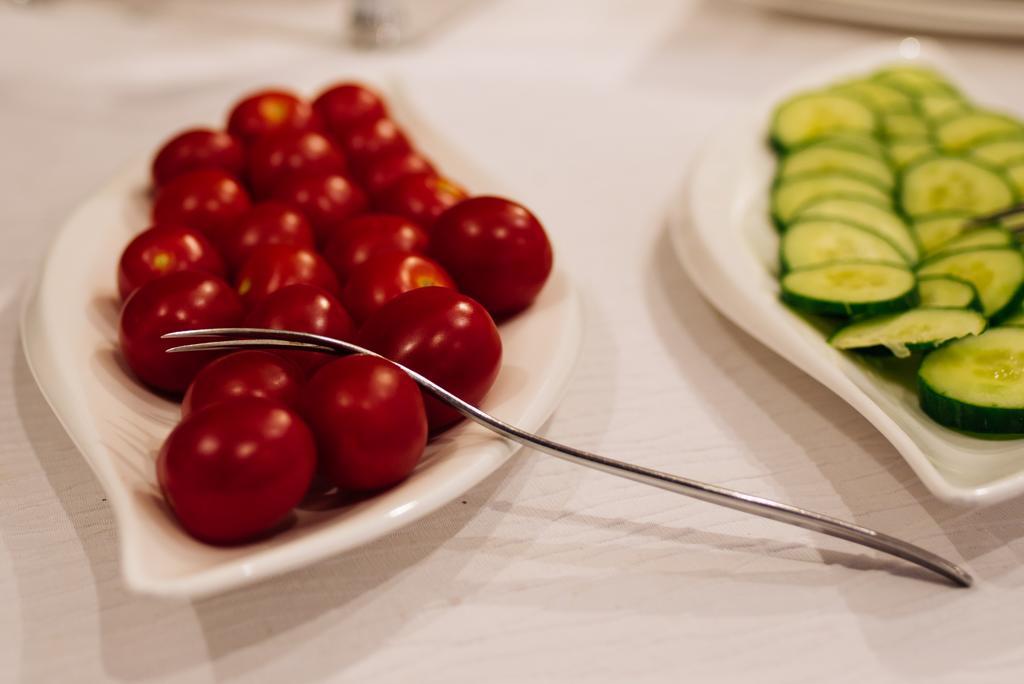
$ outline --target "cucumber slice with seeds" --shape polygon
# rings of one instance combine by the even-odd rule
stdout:
[[[917,160],[934,154],[936,149],[930,139],[909,139],[905,140],[898,140],[890,142],[888,146],[889,157],[892,163],[898,169],[902,169]]]
[[[996,166],[1012,165],[1016,162],[1024,162],[1024,134],[1018,135],[1003,135],[985,139],[972,146],[969,151],[971,155]]]
[[[908,311],[863,319],[848,324],[837,331],[830,337],[829,342],[835,348],[847,350],[877,351],[886,350],[896,357],[907,358],[912,351],[934,349],[947,341],[979,334],[986,329],[987,320],[976,311],[942,308],[916,308]]]
[[[1013,244],[1015,238],[1007,231],[997,227],[987,227],[983,228],[973,228],[962,233],[942,245],[933,255],[937,255],[989,247],[1007,247]]]
[[[983,215],[1009,207],[1015,202],[1016,194],[1003,174],[997,170],[976,160],[952,155],[938,155],[919,160],[901,171],[900,204],[906,214],[913,217],[953,210],[965,211],[972,215]]]
[[[829,264],[791,271],[781,279],[781,298],[792,307],[809,313],[833,316],[848,316],[889,313],[910,309],[919,303],[915,277],[908,269],[895,265],[864,262],[845,262]]]
[[[982,308],[981,302],[976,290],[970,282],[951,276],[918,276],[918,286],[921,308],[946,308],[973,309],[980,312]]]
[[[947,242],[962,233],[971,217],[967,212],[955,211],[953,212],[944,212],[929,216],[925,216],[915,220],[912,225],[912,229],[925,255],[930,254],[939,249]]]
[[[836,93],[815,92],[799,95],[783,103],[776,109],[770,133],[771,140],[776,149],[787,150],[812,140],[837,133],[856,133],[872,135],[877,131],[876,115],[867,105],[851,97]]]
[[[930,131],[928,123],[925,119],[914,114],[884,114],[882,118],[882,130],[885,137],[889,140],[912,139],[920,139],[929,137]]]
[[[854,197],[827,196],[815,199],[802,206],[796,211],[795,220],[810,219],[833,219],[846,221],[876,232],[893,243],[911,264],[919,259],[919,247],[910,230],[900,216],[884,205]]]
[[[1017,248],[987,248],[939,255],[930,258],[919,267],[917,272],[919,276],[938,275],[951,275],[971,283],[977,291],[982,303],[984,315],[995,321],[1015,310],[1024,294],[1024,256]]]
[[[792,219],[798,209],[812,200],[829,195],[850,195],[891,205],[891,195],[889,191],[863,177],[842,173],[831,172],[822,174],[811,174],[779,180],[772,194],[772,215],[778,225],[784,225]]]
[[[839,261],[868,261],[887,262],[902,266],[907,263],[902,253],[889,241],[874,232],[842,221],[808,219],[790,224],[783,236],[780,247],[780,261],[783,272]]]
[[[1024,132],[1024,127],[1013,118],[999,113],[976,110],[961,114],[957,114],[936,124],[935,129],[935,138],[942,149],[952,152],[962,151],[985,138],[996,135]]]
[[[940,424],[959,430],[978,433],[1024,434],[1024,328],[1004,327],[991,329],[980,335],[954,341],[927,355],[919,368],[918,377],[921,409]]]
[[[778,176],[783,179],[810,173],[845,172],[868,178],[887,188],[892,188],[895,182],[895,174],[886,162],[877,157],[862,153],[854,149],[828,144],[819,144],[800,148],[785,156],[781,161]]]

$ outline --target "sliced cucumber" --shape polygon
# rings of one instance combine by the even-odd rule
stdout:
[[[950,340],[978,334],[985,330],[987,321],[979,312],[959,309],[937,308],[918,308],[907,311],[861,319],[842,327],[830,337],[829,342],[833,347],[840,349],[876,350],[880,348],[887,350],[894,356],[902,358],[908,357],[912,351],[932,349]]]
[[[923,251],[927,255],[939,249],[944,244],[964,231],[971,215],[966,212],[955,211],[953,212],[943,212],[929,216],[924,216],[914,220],[912,229]]]
[[[930,129],[927,120],[915,114],[898,114],[886,114],[882,116],[882,130],[884,135],[888,140],[915,139],[927,138],[930,134]]]
[[[1001,135],[983,139],[969,149],[970,154],[996,166],[1003,166],[1017,162],[1024,162],[1024,133],[1015,135]]]
[[[831,195],[848,195],[883,203],[891,207],[891,193],[868,179],[848,174],[832,172],[821,174],[811,174],[779,180],[772,193],[772,215],[778,225],[784,225],[792,219],[798,209],[812,200]]]
[[[795,150],[781,160],[778,177],[785,179],[804,174],[835,172],[844,172],[868,178],[888,188],[892,188],[895,182],[895,174],[888,164],[879,158],[848,147],[835,144],[813,144]]]
[[[834,146],[853,150],[876,157],[883,160],[887,159],[886,147],[871,133],[842,132],[823,136],[793,149],[805,149],[815,145],[821,145]]]
[[[937,93],[955,93],[956,91],[943,77],[933,70],[923,67],[908,65],[895,65],[875,72],[873,79],[887,84],[916,97]]]
[[[1024,434],[1024,328],[1004,327],[991,329],[980,335],[954,341],[927,355],[922,362],[918,374],[921,407],[926,414],[941,424],[959,430],[978,433]]]
[[[829,264],[791,271],[784,276],[781,282],[781,298],[793,307],[809,313],[836,316],[846,316],[889,313],[905,310],[917,305],[919,299],[914,275],[907,269],[899,266],[866,262],[846,262]]]
[[[860,79],[841,84],[832,90],[855,98],[865,102],[878,112],[909,113],[914,111],[914,100],[907,93],[878,81]]]
[[[982,310],[985,315],[997,322],[1001,316],[1007,315],[1017,307],[1024,292],[1024,256],[1017,248],[987,248],[939,255],[928,259],[918,269],[919,276],[938,275],[951,275],[971,283],[977,291],[982,303]]]
[[[918,161],[902,170],[899,197],[901,206],[906,214],[913,217],[954,210],[966,211],[972,215],[982,215],[1003,209],[1015,203],[1016,193],[1001,172],[976,160],[947,155],[927,157]]]
[[[952,152],[963,151],[985,138],[995,135],[1017,133],[1024,131],[1020,123],[1007,115],[979,110],[974,110],[953,116],[936,124],[934,135],[941,149]]]
[[[907,264],[906,258],[892,243],[873,231],[843,221],[807,219],[790,224],[782,238],[780,248],[780,259],[783,272],[839,261],[866,261],[887,262],[902,266]]]
[[[963,232],[942,245],[934,254],[936,255],[989,247],[1007,247],[1013,244],[1015,238],[1007,231],[998,227],[987,227],[983,228],[974,228]]]
[[[898,247],[908,262],[916,262],[919,258],[919,247],[911,232],[900,216],[891,209],[881,204],[855,197],[827,196],[812,200],[797,209],[795,219],[834,219],[847,221],[869,229],[880,234]]]
[[[935,154],[935,148],[930,139],[907,139],[903,140],[896,140],[889,143],[888,147],[889,157],[891,161],[898,169],[902,169],[917,160]]]
[[[955,114],[965,112],[970,109],[970,105],[957,94],[943,91],[922,94],[917,101],[918,109],[924,117],[933,122],[948,118]]]
[[[769,137],[777,149],[788,150],[806,142],[837,133],[856,133],[872,135],[877,131],[878,124],[873,110],[865,104],[851,97],[836,93],[815,92],[799,95],[783,103],[776,109]]]
[[[1010,166],[1006,169],[1006,173],[1018,197],[1024,195],[1024,163],[1021,163]]]
[[[918,281],[918,287],[920,298],[920,308],[957,308],[981,310],[982,306],[976,290],[971,283],[952,276],[919,276]]]

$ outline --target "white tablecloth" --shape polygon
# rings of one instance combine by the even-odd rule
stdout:
[[[792,71],[863,43],[897,35],[755,13],[721,2],[587,0],[479,2],[418,44],[384,55],[348,52],[337,42],[338,4],[324,0],[187,2],[50,0],[30,9],[0,7],[0,313],[0,563],[0,678],[6,681],[513,682],[525,681],[1012,682],[1024,674],[1024,500],[978,511],[953,508],[933,500],[882,436],[842,402],[717,315],[701,300],[667,249],[663,217],[705,132]],[[979,586],[961,592],[857,547],[596,474],[527,451],[436,515],[361,549],[254,587],[191,604],[131,596],[121,582],[113,521],[102,491],[45,404],[22,359],[17,332],[19,293],[51,235],[71,209],[123,164],[142,155],[184,122],[216,121],[230,100],[249,86],[278,82],[308,88],[369,67],[399,73],[421,111],[543,218],[556,242],[558,260],[579,284],[585,300],[586,337],[572,387],[545,432],[558,439],[649,465],[800,504],[898,534],[971,567]],[[948,40],[948,47],[980,81],[1024,113],[1021,48],[1010,43]]]

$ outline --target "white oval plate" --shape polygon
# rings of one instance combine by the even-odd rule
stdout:
[[[798,90],[825,85],[840,78],[862,74],[888,63],[912,59],[937,66],[971,97],[996,106],[994,99],[972,92],[971,83],[936,45],[911,39],[869,47],[803,73],[748,110],[710,138],[694,166],[687,193],[674,212],[669,228],[675,249],[694,284],[719,311],[764,344],[832,390],[866,418],[895,446],[929,490],[942,500],[962,504],[992,504],[1024,493],[1024,443],[1019,440],[995,441],[972,438],[947,429],[930,420],[919,408],[916,393],[867,369],[853,358],[831,348],[820,333],[779,302],[776,276],[778,239],[768,219],[768,190],[774,171],[774,158],[766,143],[766,128],[773,105]]]
[[[294,525],[265,541],[232,548],[211,547],[195,541],[180,529],[163,503],[155,480],[154,455],[179,416],[178,405],[144,390],[123,368],[115,346],[119,305],[114,287],[117,258],[130,237],[147,223],[148,205],[146,197],[147,167],[141,163],[122,174],[79,208],[60,230],[25,301],[21,324],[23,348],[42,393],[104,487],[118,524],[124,578],[131,590],[156,595],[198,597],[230,589],[318,561],[376,538],[412,522],[456,498],[503,464],[518,447],[475,425],[463,425],[433,442],[415,473],[399,486],[365,501],[342,508],[297,511]],[[532,309],[501,326],[505,360],[498,380],[482,407],[527,430],[538,430],[556,408],[569,379],[581,341],[582,320],[577,295],[565,275],[556,271]],[[419,143],[454,178],[478,192],[495,192],[497,188],[413,116],[399,109],[398,117]]]

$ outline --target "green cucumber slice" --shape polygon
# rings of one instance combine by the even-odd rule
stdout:
[[[1024,162],[1024,134],[1004,135],[983,139],[969,149],[971,155],[991,164],[998,166],[1012,165],[1016,162]]]
[[[1003,114],[979,110],[974,110],[960,114],[956,114],[936,124],[934,134],[939,146],[946,151],[954,152],[963,151],[985,138],[996,135],[1024,132],[1024,127],[1016,120]]]
[[[921,217],[914,220],[912,229],[925,255],[930,254],[940,249],[942,245],[954,238],[964,231],[971,215],[966,212],[956,211],[952,212],[944,212],[934,215]]]
[[[873,79],[887,84],[915,97],[936,93],[956,93],[955,89],[940,75],[934,70],[923,67],[908,65],[894,65],[880,70],[873,75]]]
[[[906,264],[906,258],[892,243],[873,231],[843,221],[806,219],[789,225],[782,238],[780,248],[780,259],[783,272],[839,261],[866,261],[887,262],[902,266]]]
[[[834,91],[861,100],[879,112],[894,112],[909,113],[914,111],[914,99],[904,92],[878,81],[860,79],[841,84],[833,88]]]
[[[812,200],[798,208],[795,215],[795,220],[810,219],[833,219],[847,221],[876,232],[893,243],[901,251],[908,262],[913,263],[919,259],[919,247],[910,230],[900,216],[884,205],[855,197],[825,196]]]
[[[1024,195],[1024,163],[1021,163],[1010,166],[1006,169],[1006,173],[1018,197]]]
[[[835,348],[847,350],[874,350],[881,348],[900,358],[907,358],[912,351],[932,349],[950,340],[979,334],[986,329],[987,320],[976,311],[942,308],[918,308],[907,311],[857,320],[841,328],[830,337],[829,342]]]
[[[938,275],[951,275],[971,283],[977,291],[983,305],[982,310],[985,315],[997,322],[1000,317],[1007,315],[1015,309],[1024,293],[1024,256],[1017,248],[986,248],[938,255],[927,259],[918,269],[919,276]]]
[[[914,139],[927,138],[930,134],[930,129],[927,120],[915,114],[886,114],[882,116],[882,131],[887,140]]]
[[[843,173],[832,172],[821,174],[811,174],[779,180],[772,193],[772,215],[778,225],[784,225],[792,219],[798,209],[812,200],[829,195],[850,195],[891,205],[891,195],[889,191],[862,177]]]
[[[899,266],[866,262],[846,262],[829,264],[791,271],[781,279],[781,298],[792,307],[809,313],[834,316],[847,316],[888,313],[905,310],[916,306],[919,300],[914,275],[907,269]]]
[[[957,156],[938,155],[919,160],[901,171],[899,199],[900,204],[906,214],[913,217],[953,210],[961,210],[976,216],[998,211],[1012,205],[1017,195],[1003,174],[995,169],[975,160]]]
[[[877,120],[873,110],[865,104],[851,97],[837,93],[813,92],[799,95],[781,104],[775,111],[770,133],[771,142],[778,150],[788,150],[815,139],[838,133],[856,133],[872,135],[877,131]]]
[[[921,308],[956,308],[981,310],[982,306],[976,290],[970,282],[951,276],[922,276],[918,278],[918,286]]]
[[[940,91],[922,94],[917,100],[917,108],[925,118],[932,122],[948,118],[956,114],[970,110],[970,105],[962,97],[955,93]]]
[[[942,245],[933,254],[937,255],[989,247],[1008,247],[1014,243],[1014,237],[1007,231],[998,227],[987,227],[983,228],[974,228],[963,232]]]
[[[935,154],[935,148],[930,139],[909,139],[891,141],[888,146],[889,156],[891,162],[895,165],[897,169],[902,169],[917,160]]]
[[[892,188],[895,183],[895,174],[888,164],[879,158],[848,147],[829,144],[817,144],[800,148],[785,156],[781,161],[778,176],[783,179],[804,174],[836,172],[844,172],[868,178],[888,188]]]
[[[919,368],[918,375],[921,409],[934,420],[948,427],[968,432],[998,434],[1024,434],[1024,328],[1003,327],[990,329],[983,334],[954,341],[928,354]]]

